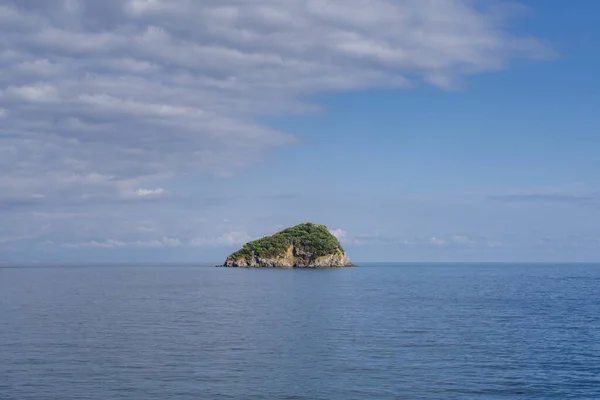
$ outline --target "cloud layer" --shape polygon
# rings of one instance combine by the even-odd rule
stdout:
[[[442,89],[452,88],[464,76],[502,69],[513,59],[547,57],[550,51],[534,38],[512,35],[506,28],[506,17],[516,9],[501,7],[499,2],[404,0],[337,1],[325,0],[103,0],[10,0],[0,3],[0,206],[4,213],[23,207],[40,213],[53,205],[114,204],[103,216],[117,215],[126,202],[170,200],[169,183],[180,181],[189,170],[227,176],[276,147],[295,143],[292,135],[269,128],[259,122],[262,116],[315,112],[319,107],[306,100],[318,93],[431,84]],[[39,234],[39,217],[2,215],[4,222],[20,227],[3,233],[8,237],[28,237]],[[83,242],[116,247],[145,242],[138,238],[115,238],[127,233],[112,226]],[[54,224],[50,230],[68,231],[68,225]],[[154,238],[158,243],[170,233]]]

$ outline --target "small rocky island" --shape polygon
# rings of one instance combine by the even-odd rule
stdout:
[[[239,250],[231,254],[222,266],[228,267],[251,268],[337,268],[354,266],[336,237],[332,235],[324,225],[319,225],[308,222],[284,230],[267,237],[247,243]]]

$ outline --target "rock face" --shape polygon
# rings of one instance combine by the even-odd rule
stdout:
[[[228,267],[251,268],[336,268],[353,266],[350,260],[338,240],[328,230],[325,226],[309,223],[305,223],[287,229],[270,236],[245,244],[242,248],[228,257],[222,266]]]

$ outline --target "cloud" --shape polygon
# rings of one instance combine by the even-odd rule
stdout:
[[[222,234],[216,237],[209,238],[205,237],[199,237],[192,239],[189,243],[189,245],[194,247],[217,246],[231,246],[242,245],[257,238],[250,236],[247,232],[237,231],[230,231]]]
[[[329,232],[339,240],[341,240],[347,237],[347,232],[341,229],[334,229]]]
[[[156,239],[137,240],[117,239],[112,238],[108,239],[102,239],[74,242],[55,243],[54,241],[48,241],[42,242],[43,244],[58,245],[64,248],[81,248],[114,249],[165,248],[194,247],[234,246],[246,243],[253,238],[246,233],[233,231],[211,238],[201,237],[185,240],[175,237],[163,237]],[[39,237],[39,234],[33,235],[13,237],[0,237],[0,245]],[[155,229],[149,229],[146,227],[140,231],[154,233]],[[42,215],[37,216],[47,218],[51,218],[54,216]]]
[[[112,239],[108,239],[99,241],[93,240],[85,242],[66,243],[62,244],[62,247],[73,248],[102,248],[106,249],[123,248],[155,248],[176,247],[180,247],[182,244],[179,238],[172,238],[164,237],[160,239],[145,241],[130,241],[130,242]]]
[[[138,188],[135,192],[138,196],[143,197],[157,197],[163,195],[164,193],[165,192],[163,188],[152,189],[148,189]]]
[[[600,195],[591,194],[587,195],[552,194],[535,194],[514,194],[490,196],[491,200],[501,201],[511,203],[537,203],[541,202],[548,203],[565,203],[589,205],[592,204],[600,204]]]
[[[242,244],[243,244],[253,239],[246,233],[244,232],[229,232],[220,236],[217,240],[217,244],[228,245],[228,246]]]
[[[568,235],[562,235],[564,236],[545,237],[538,240],[535,245],[543,247],[551,247],[557,249],[561,248],[574,249],[600,249],[600,236]]]
[[[553,54],[545,45],[534,38],[511,33],[499,1],[448,0],[441,2],[414,0],[349,0],[341,3],[329,0],[207,0],[203,1],[181,0],[6,0],[0,6],[0,203],[3,209],[57,207],[77,209],[85,206],[169,200],[164,188],[169,182],[186,179],[189,172],[228,176],[262,158],[268,151],[297,142],[293,135],[260,123],[263,117],[317,112],[320,108],[309,100],[315,94],[377,88],[403,88],[424,84],[451,89],[471,75],[503,69],[514,59],[544,58]],[[135,229],[136,221],[158,213],[143,208],[130,212],[133,224],[106,223],[106,216],[90,212],[89,244],[93,237],[121,237],[112,234]],[[28,213],[4,217],[14,224],[33,224]],[[67,219],[51,228],[57,235],[75,231]],[[220,243],[237,244],[247,236],[219,238]],[[99,241],[95,244],[118,247],[119,239],[114,242]],[[114,205],[115,214],[126,213]],[[130,237],[121,243],[136,243]]]
[[[4,236],[0,236],[0,247],[5,248],[9,248],[21,242],[27,242],[32,240],[36,240],[42,237],[46,233],[47,233],[52,226],[49,224],[33,226],[25,225],[15,227],[13,231],[9,232]]]
[[[4,237],[0,237],[0,245],[3,245],[7,243],[18,242],[25,240],[33,239],[38,237],[38,235],[29,235],[25,236],[20,236]]]
[[[561,187],[532,188],[487,196],[487,199],[494,201],[506,203],[538,203],[561,204],[567,204],[591,206],[595,206],[600,205],[600,194],[592,189],[580,184],[575,184],[567,186]]]
[[[497,238],[485,237],[477,235],[453,234],[443,234],[412,236],[398,232],[393,233],[380,230],[376,230],[369,233],[363,233],[359,235],[352,235],[340,229],[329,231],[346,245],[356,247],[365,247],[381,246],[392,247],[451,248],[483,248],[498,247],[502,245],[502,240]]]
[[[427,239],[424,243],[430,244],[434,246],[469,246],[490,245],[492,241],[484,240],[480,238],[475,239],[465,235],[451,235],[443,237],[433,236]],[[418,239],[416,242],[420,242]]]
[[[400,245],[405,246],[419,246],[443,248],[449,247],[456,248],[489,248],[502,246],[502,241],[497,239],[481,237],[475,237],[459,234],[452,235],[436,235],[425,237],[419,237],[408,239],[399,240]]]
[[[435,237],[435,236],[428,239],[428,243],[435,246],[444,246],[448,245],[449,242],[447,240],[438,238],[438,237]]]

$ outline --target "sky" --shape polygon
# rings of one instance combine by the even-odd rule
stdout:
[[[552,0],[505,1],[495,0],[73,0],[0,0],[0,263],[165,262],[220,262],[243,243],[305,221],[324,224],[339,238],[353,261],[491,261],[600,262],[600,93],[599,2]]]

